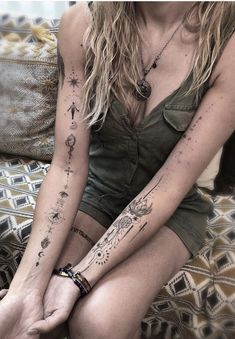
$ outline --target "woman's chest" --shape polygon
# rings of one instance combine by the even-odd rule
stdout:
[[[148,116],[155,107],[159,105],[162,101],[183,85],[185,81],[189,76],[192,70],[193,60],[193,56],[195,47],[193,43],[185,44],[179,43],[172,43],[162,54],[160,58],[157,62],[157,67],[150,69],[149,64],[150,66],[156,56],[156,52],[155,54],[146,50],[143,53],[143,60],[147,60],[144,63],[144,69],[150,70],[149,71],[145,79],[149,84],[151,88],[151,96],[138,108],[139,112],[136,116],[134,124],[137,126],[140,122],[142,118]],[[133,97],[133,108],[138,105]]]

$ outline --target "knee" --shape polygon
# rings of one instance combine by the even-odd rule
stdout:
[[[125,328],[123,324],[123,318],[126,316],[120,313],[119,318],[113,314],[111,309],[106,306],[105,303],[102,305],[95,303],[85,303],[84,304],[82,300],[79,305],[75,308],[69,320],[69,331],[71,339],[91,339],[128,339],[132,338],[129,331],[129,328]]]

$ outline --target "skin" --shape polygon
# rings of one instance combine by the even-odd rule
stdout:
[[[74,101],[79,111],[80,89],[84,80],[83,70],[84,58],[82,47],[82,36],[91,17],[84,4],[79,4],[70,9],[63,17],[60,28],[59,41],[60,53],[65,66],[64,79],[61,74],[61,85],[58,100],[56,128],[56,149],[51,168],[43,184],[39,195],[32,234],[23,259],[10,287],[9,291],[0,304],[1,338],[29,338],[27,330],[35,328],[42,333],[50,331],[68,319],[69,332],[72,338],[120,338],[140,338],[139,325],[153,298],[161,288],[182,266],[189,258],[189,252],[177,235],[167,227],[163,226],[205,167],[232,133],[235,126],[235,116],[234,75],[231,71],[235,65],[233,54],[235,46],[234,35],[229,41],[211,76],[209,89],[205,95],[186,133],[186,137],[182,137],[162,167],[148,184],[117,218],[107,231],[93,219],[81,212],[76,213],[87,177],[89,134],[77,111],[73,112],[77,128],[71,129],[72,117],[69,109]],[[153,93],[149,99],[145,108],[146,116],[159,102],[180,85],[189,72],[194,48],[193,39],[181,30],[169,46],[156,72],[149,72],[148,80],[152,86]],[[141,2],[139,9],[143,40],[150,47],[143,55],[144,65],[148,63],[177,26],[179,21],[179,13],[185,11],[184,3],[175,3],[168,17],[169,5],[157,3],[150,5]],[[93,287],[92,291],[84,298],[79,300],[79,290],[70,279],[54,276],[50,278],[54,266],[60,267],[71,261],[75,266],[74,271],[81,271]],[[38,299],[36,312],[27,312],[32,306],[29,300],[23,303],[24,297],[29,294]],[[76,232],[70,232],[71,226],[82,230],[96,243],[93,247],[85,238]],[[62,335],[61,328],[57,329],[41,338],[59,338],[58,331]],[[12,325],[19,314],[20,307],[24,309],[17,327]],[[153,46],[153,41],[161,41],[161,46]],[[14,312],[8,310],[15,299]],[[62,191],[69,195],[61,198]],[[48,233],[49,227],[53,227],[52,233]],[[45,188],[51,186],[50,192]],[[20,330],[21,336],[15,334]],[[62,222],[58,224],[58,216]],[[8,323],[5,320],[8,313]]]

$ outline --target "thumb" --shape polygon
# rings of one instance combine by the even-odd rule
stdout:
[[[68,314],[61,310],[56,310],[54,313],[43,320],[38,321],[33,324],[28,331],[29,336],[30,335],[34,335],[37,334],[46,333],[51,331],[56,327],[66,321],[68,317]]]

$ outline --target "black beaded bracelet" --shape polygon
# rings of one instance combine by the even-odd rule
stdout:
[[[74,273],[72,270],[72,266],[71,264],[67,264],[65,267],[57,269],[54,269],[53,272],[55,274],[64,277],[68,277],[72,279],[75,284],[80,290],[81,296],[88,294],[91,289],[91,287],[87,280],[78,272],[79,273]]]

